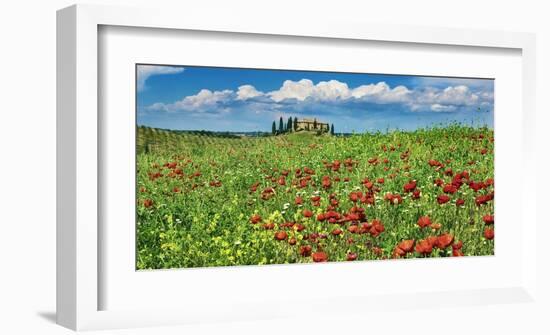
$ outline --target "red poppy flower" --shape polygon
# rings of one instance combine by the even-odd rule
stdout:
[[[452,234],[446,233],[439,236],[438,237],[435,245],[439,248],[442,249],[444,249],[451,245],[454,240],[454,236]]]
[[[405,184],[403,188],[404,190],[404,192],[410,192],[416,189],[417,184],[416,181],[413,180]]]
[[[481,206],[481,205],[485,204],[490,201],[493,200],[494,196],[492,193],[491,194],[483,195],[481,195],[475,198],[475,201],[477,206]]]
[[[312,247],[308,245],[303,245],[302,247],[301,245],[299,251],[301,256],[306,257],[310,256],[311,255]]]
[[[337,236],[341,234],[342,234],[343,231],[339,228],[334,229],[331,233],[332,235]]]
[[[423,216],[418,219],[417,224],[422,228],[426,227],[431,225],[431,219],[427,216]]]
[[[352,192],[349,196],[349,198],[352,202],[356,202],[358,201],[360,197],[356,192]]]
[[[266,230],[270,230],[274,229],[275,225],[273,222],[270,222],[263,224],[263,226]]]
[[[312,258],[314,262],[326,262],[328,259],[328,257],[326,253],[321,251],[319,251],[312,254]]]
[[[494,238],[494,229],[492,228],[485,228],[484,233],[484,237],[489,240],[493,240]]]
[[[306,227],[302,224],[297,224],[293,225],[295,230],[299,232],[303,231],[305,228]]]
[[[294,226],[296,224],[293,222],[286,222],[282,224],[280,224],[281,229],[282,228],[289,228]]]
[[[460,199],[460,198],[456,200],[456,206],[461,206],[465,204],[465,200],[464,199]]]
[[[260,183],[258,182],[254,183],[250,188],[250,191],[251,193],[256,192],[257,189]]]
[[[357,233],[359,231],[359,227],[356,225],[352,225],[348,227],[348,231],[351,233]]]
[[[304,217],[309,218],[313,216],[313,212],[311,210],[305,209],[304,208],[303,213]]]
[[[262,192],[261,197],[263,200],[267,200],[275,196],[275,190],[271,187],[267,187],[269,188],[265,188]]]
[[[485,183],[482,181],[480,182],[471,182],[469,183],[469,187],[476,192],[486,187]]]
[[[430,161],[428,162],[431,167],[443,167],[443,164],[440,162],[436,160],[430,159],[432,160],[428,160]]]
[[[312,169],[307,167],[303,167],[305,168],[303,169],[306,174],[313,175],[315,174],[315,171]]]
[[[446,184],[443,188],[443,192],[447,193],[452,194],[456,193],[458,190],[454,185],[450,184]]]
[[[182,190],[178,187],[174,187],[172,191],[175,193],[180,193],[181,191]]]
[[[428,244],[430,244],[433,248],[436,245],[438,237],[436,236],[429,236],[425,239]]]
[[[288,234],[284,231],[280,231],[276,232],[274,236],[276,240],[283,241],[281,240],[286,240],[288,236]]]
[[[457,250],[462,248],[463,247],[463,243],[460,239],[459,241],[453,244],[452,243],[452,248]]]
[[[291,237],[288,242],[290,246],[291,245],[295,245],[297,242],[296,238],[292,237]]]
[[[326,218],[332,218],[337,220],[341,217],[339,213],[334,211],[335,210],[330,210],[324,214]]]
[[[397,246],[400,249],[406,253],[412,252],[414,247],[415,241],[414,239],[409,239],[411,240],[404,240],[400,242]]]
[[[390,202],[390,204],[395,205],[402,203],[403,200],[401,196],[402,195],[396,194],[387,193],[384,198]]]
[[[256,224],[262,220],[261,216],[257,214],[255,214],[251,216],[250,221],[252,224]]]
[[[421,194],[420,190],[416,189],[415,189],[412,194],[412,198],[415,199],[415,200],[420,198]]]
[[[444,194],[440,194],[442,195],[438,195],[437,200],[438,203],[440,204],[444,204],[450,201],[450,197]]]
[[[331,182],[330,177],[326,176],[323,176],[322,179],[322,187],[325,188],[330,188],[331,186]]]
[[[371,236],[376,237],[380,235],[381,233],[385,231],[385,228],[381,221],[377,220],[373,220],[370,227],[369,232]]]
[[[460,257],[464,256],[464,253],[459,249],[453,249],[452,254],[453,257]]]
[[[356,260],[358,255],[355,253],[350,252],[350,253],[347,254],[347,261],[352,261]]]
[[[385,181],[384,178],[379,178],[378,180],[377,178],[377,182],[380,184],[384,184]]]
[[[311,201],[316,202],[320,201],[321,197],[319,196],[312,196],[311,199]]]
[[[302,205],[303,203],[303,199],[300,197],[296,197],[295,200],[295,204],[298,205]]]
[[[393,252],[392,254],[393,258],[398,258],[406,255],[406,252],[398,247],[395,247]]]
[[[222,185],[221,181],[217,180],[213,181],[212,181],[208,184],[212,187],[221,187]]]
[[[316,219],[319,221],[324,221],[326,219],[324,214],[322,213],[321,213],[317,215]]]
[[[145,199],[143,202],[144,207],[147,208],[151,207],[153,204],[153,200],[149,199]]]
[[[483,220],[487,225],[494,224],[494,216],[492,215],[485,215],[484,217],[483,215]]]
[[[434,184],[437,186],[442,186],[444,183],[445,182],[441,179],[439,178],[434,180]]]
[[[431,254],[432,250],[432,244],[430,243],[426,240],[420,240],[416,245],[415,249],[417,253],[422,254],[424,255]]]
[[[372,250],[375,255],[379,256],[383,254],[383,249],[379,247],[374,246],[371,250]]]

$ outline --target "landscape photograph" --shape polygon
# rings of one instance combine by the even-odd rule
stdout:
[[[414,259],[494,255],[494,80],[490,78],[471,78],[386,74],[145,64],[135,64],[136,122],[136,270],[208,267]]]

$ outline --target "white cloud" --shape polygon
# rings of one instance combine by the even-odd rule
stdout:
[[[199,112],[207,111],[217,107],[221,103],[230,102],[234,95],[234,92],[230,90],[216,91],[213,92],[207,89],[203,89],[195,95],[187,96],[180,100],[170,104],[156,103],[148,107],[149,110],[158,111],[163,111],[172,112],[180,110]]]
[[[333,101],[353,98],[368,101],[380,103],[401,102],[407,101],[409,94],[412,92],[404,86],[397,86],[391,89],[388,84],[384,82],[380,82],[376,84],[363,85],[353,89],[350,89],[347,84],[336,80],[322,81],[315,85],[310,79],[303,79],[297,82],[289,80],[285,81],[280,89],[267,94],[275,101],[279,102],[286,99],[296,99],[302,102],[308,98],[319,101]]]
[[[302,79],[298,81],[286,80],[279,89],[267,93],[257,90],[253,85],[241,85],[236,92],[231,90],[213,91],[204,88],[195,95],[187,96],[180,100],[170,104],[159,103],[148,106],[148,110],[178,111],[179,110],[197,112],[225,112],[251,107],[255,108],[256,112],[281,108],[298,110],[302,107],[306,108],[311,103],[321,103],[330,102],[342,107],[347,103],[399,104],[413,111],[450,112],[461,110],[466,107],[472,107],[483,106],[489,109],[493,102],[493,93],[489,91],[473,91],[466,85],[449,86],[444,88],[428,87],[419,87],[412,89],[399,85],[392,88],[385,82],[381,82],[350,88],[347,83],[336,80],[324,81],[314,84],[310,79]],[[261,96],[261,101],[256,100],[246,101]],[[278,104],[286,99],[290,99],[288,103]],[[302,104],[306,99],[308,103]],[[238,107],[232,103],[237,103]]]
[[[316,99],[324,101],[329,100],[346,99],[351,96],[351,92],[347,84],[336,80],[331,80],[329,81],[322,81],[317,84],[314,89],[313,94]]]
[[[470,106],[479,103],[479,96],[473,92],[465,85],[459,85],[457,86],[450,86],[442,90],[434,88],[429,88],[423,91],[419,92],[415,98],[416,103],[429,104],[433,104],[435,103],[445,105],[465,105]]]
[[[184,71],[183,67],[166,66],[144,65],[138,65],[137,70],[137,87],[138,91],[142,91],[145,87],[145,83],[148,78],[155,75],[171,74],[175,74],[180,73]]]
[[[430,110],[436,112],[449,112],[454,111],[456,110],[456,106],[450,105],[442,105],[437,103],[430,105]]]
[[[308,79],[303,79],[297,82],[289,80],[284,81],[283,86],[279,90],[270,92],[269,94],[274,101],[279,102],[286,99],[296,99],[300,101],[303,101],[311,95],[314,89],[314,85],[312,81]]]
[[[358,99],[362,98],[369,101],[383,103],[404,102],[408,100],[411,92],[409,89],[404,86],[400,85],[393,88],[394,89],[390,88],[388,84],[384,82],[380,82],[376,84],[362,85],[352,90],[352,96]]]
[[[254,86],[250,85],[243,85],[238,88],[237,95],[237,100],[246,100],[250,98],[252,98],[264,95],[264,93],[257,90]]]
[[[303,80],[297,81],[286,80],[280,89],[268,93],[272,100],[279,102],[286,99],[296,99],[300,101],[303,101],[309,98],[320,101],[331,101],[339,99],[345,99],[350,98],[351,94],[347,84],[336,80],[324,81],[319,82],[316,86],[310,79],[301,79]]]

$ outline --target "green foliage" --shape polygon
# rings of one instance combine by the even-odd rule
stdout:
[[[474,198],[493,192],[492,185],[476,192],[465,184],[454,194],[450,194],[451,201],[440,206],[435,199],[444,192],[433,181],[439,178],[449,184],[456,173],[467,171],[471,181],[487,181],[494,176],[493,130],[450,125],[446,128],[421,129],[413,132],[396,132],[340,136],[315,136],[310,132],[297,132],[280,136],[246,138],[216,137],[201,133],[179,133],[139,127],[137,131],[137,269],[145,269],[295,263],[312,262],[312,258],[299,255],[299,247],[309,245],[316,251],[323,250],[331,261],[345,261],[348,253],[356,253],[358,261],[391,258],[397,244],[404,239],[419,240],[446,232],[453,234],[455,241],[464,241],[462,251],[466,256],[494,254],[494,241],[485,239],[483,216],[494,212],[493,201],[477,206]],[[338,200],[335,211],[348,214],[354,206],[365,208],[366,223],[378,218],[386,229],[378,236],[348,232],[351,222],[331,223],[314,219],[317,214],[324,213],[331,204],[330,193]],[[379,190],[374,193],[375,205],[352,201],[350,193],[357,191],[367,194],[366,177]],[[420,228],[417,224],[418,218],[427,214],[440,228]],[[421,196],[416,200],[402,187],[414,179]],[[399,205],[384,199],[387,193],[400,194],[403,200]],[[429,257],[445,257],[451,254],[451,247],[444,250],[434,249]],[[305,177],[304,166],[314,171],[305,187],[300,187],[300,180]],[[284,230],[289,235],[285,241],[276,241],[273,233]],[[281,226],[287,222],[305,225],[303,231]],[[328,236],[313,243],[307,237],[313,234],[324,234]],[[428,160],[437,160],[446,166],[442,168],[430,166]],[[331,187],[323,188],[323,175],[331,179]],[[261,221],[253,225],[250,220],[254,213],[261,216]],[[310,198],[316,195],[320,196],[319,206],[315,206]],[[456,206],[455,201],[460,198],[465,200],[464,206]],[[339,227],[344,232],[337,236],[330,234]],[[337,171],[332,168],[334,161],[339,161],[341,166]],[[413,251],[405,257],[425,257]],[[263,192],[272,188],[274,195],[262,196]],[[305,217],[304,209],[313,211],[313,217]],[[273,230],[263,228],[265,223],[274,223]],[[296,169],[302,170],[302,178],[295,175]],[[296,238],[295,246],[288,243],[290,238]],[[296,197],[304,199],[302,204],[296,204]],[[284,184],[279,183],[285,172]]]

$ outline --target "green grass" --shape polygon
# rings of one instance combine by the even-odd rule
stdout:
[[[166,131],[139,127],[137,139],[137,269],[144,269],[296,263],[312,262],[312,257],[300,255],[300,246],[312,246],[312,252],[323,251],[330,261],[345,261],[349,253],[357,254],[357,260],[385,259],[395,257],[396,244],[406,239],[420,240],[446,233],[463,242],[462,252],[467,256],[493,255],[495,242],[484,237],[485,224],[481,217],[493,213],[493,201],[479,206],[475,204],[475,197],[493,192],[492,184],[476,192],[467,185],[469,181],[479,182],[494,178],[492,130],[484,128],[476,129],[455,125],[447,127],[404,132],[366,134],[343,137],[305,133],[253,138],[227,138]],[[331,193],[339,202],[334,211],[345,215],[354,206],[363,207],[367,218],[354,222],[329,223],[316,220],[316,214],[327,212]],[[450,184],[454,175],[467,170],[469,177],[447,203],[440,205],[435,198],[444,192],[433,181],[439,178]],[[366,194],[365,177],[380,189],[373,193],[375,204],[354,203],[350,198],[350,193],[358,190]],[[375,221],[380,220],[386,230],[376,237],[368,233],[353,233],[347,230],[352,225]],[[402,257],[437,257],[452,256],[452,247],[433,249],[431,254],[426,255],[413,251]],[[294,171],[306,167],[315,171],[306,187],[300,188]],[[421,228],[416,224],[420,216],[429,216],[432,222],[442,225],[439,229]],[[402,187],[411,180],[416,180],[421,196],[416,200]],[[403,202],[395,205],[384,199],[386,193],[401,194]],[[293,227],[280,227],[286,222],[301,224],[306,228],[299,232]],[[274,233],[285,230],[288,237],[283,241],[275,240]],[[274,196],[262,200],[262,190],[274,188]],[[441,161],[445,167],[438,170],[428,164],[429,160]],[[321,186],[323,175],[331,179],[331,187],[326,189]],[[325,167],[336,160],[342,162],[338,171]],[[309,198],[317,193],[321,198],[319,206],[314,206]],[[278,183],[284,169],[290,171],[283,186]],[[262,217],[261,223],[251,224],[250,219],[255,213]],[[313,211],[314,217],[308,218],[303,215],[304,208]],[[354,162],[349,171],[343,161],[351,158]],[[464,207],[454,205],[457,198],[465,199]],[[335,237],[330,233],[338,227],[344,233]],[[303,198],[303,205],[295,205],[296,196]],[[263,228],[264,223],[274,223],[274,229]],[[327,234],[326,238],[311,238],[316,234]],[[378,164],[368,163],[374,157],[378,158]],[[297,239],[295,246],[288,243],[291,238]],[[453,170],[452,175],[445,175],[445,169]],[[384,177],[383,185],[376,181]],[[250,190],[258,182],[256,191]]]

